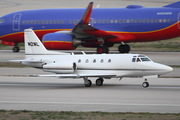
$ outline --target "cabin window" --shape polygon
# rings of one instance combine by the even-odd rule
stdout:
[[[133,21],[135,20],[131,19],[131,23],[135,22]]]
[[[98,23],[101,23],[101,20],[98,20]]]
[[[107,20],[107,24],[108,23],[111,21]]]
[[[166,19],[163,19],[163,22],[166,23]]]
[[[79,58],[78,63],[81,63],[81,59],[80,60]]]
[[[143,23],[147,22],[145,21],[147,20],[143,19]]]
[[[38,20],[38,24],[41,24],[41,20]]]
[[[56,24],[56,20],[54,20],[54,24]]]
[[[109,59],[108,62],[109,64],[111,61],[111,59]]]
[[[42,24],[46,23],[44,22],[46,21],[42,20]]]
[[[3,23],[4,21],[4,19],[0,19],[0,23]]]
[[[137,23],[137,19],[135,19],[135,23]]]
[[[129,23],[129,19],[127,19],[127,23]]]
[[[72,20],[70,20],[69,23],[72,24]]]
[[[149,21],[151,20],[147,19],[147,23],[151,22]]]
[[[159,23],[163,22],[162,21],[162,19],[159,19]]]
[[[50,24],[54,23],[52,22],[54,21],[50,20]]]
[[[37,24],[37,20],[36,21],[35,19],[34,24]]]
[[[93,63],[96,63],[96,59],[95,60],[94,58]]]
[[[115,23],[117,23],[117,19],[116,18]]]
[[[121,19],[120,18],[119,23],[121,23]]]
[[[139,19],[139,23],[141,23],[141,19]]]
[[[64,22],[66,21],[62,20],[62,24],[66,23]]]
[[[26,23],[29,24],[29,20],[28,19]]]
[[[151,19],[151,23],[154,23],[154,21],[155,20]]]
[[[105,20],[103,18],[102,23],[105,23]]]
[[[76,20],[74,20],[73,23],[76,24]]]
[[[50,23],[48,22],[50,21],[46,20],[46,24]]]
[[[33,24],[33,20],[31,20],[30,23]]]
[[[96,19],[95,18],[94,23],[96,23]]]
[[[155,19],[155,23],[158,23],[158,19]]]
[[[100,62],[103,63],[104,61],[102,58]]]
[[[25,21],[23,21],[23,24],[25,24]],[[1,22],[0,21],[0,23],[1,23]]]
[[[88,63],[89,61],[87,58],[85,62]]]
[[[168,23],[170,23],[170,19],[168,19]]]
[[[60,20],[58,20],[58,24],[60,24]]]
[[[112,23],[115,21],[111,20],[111,24]]]
[[[123,23],[127,22],[125,21],[127,20],[123,19]]]

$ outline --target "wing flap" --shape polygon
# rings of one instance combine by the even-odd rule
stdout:
[[[111,77],[109,78],[117,76],[114,74],[50,74],[48,75],[31,75],[29,76],[40,77],[52,77],[67,78],[75,78],[90,77]]]

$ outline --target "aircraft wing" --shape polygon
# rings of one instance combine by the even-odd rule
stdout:
[[[120,40],[121,41],[135,40],[136,38],[132,34],[126,33],[111,32],[107,32],[96,28],[90,25],[89,23],[92,10],[93,4],[93,2],[91,2],[87,8],[84,14],[78,24],[74,26],[73,30],[72,31],[73,35],[74,33],[78,39],[78,37],[81,38],[95,38],[99,37],[104,38],[108,38],[111,40],[109,41],[110,43],[113,38],[115,40],[112,42]]]
[[[40,77],[52,77],[67,78],[75,78],[90,77],[109,77],[109,78],[117,76],[114,74],[52,74],[46,75],[48,74],[44,75],[31,75],[29,76]]]

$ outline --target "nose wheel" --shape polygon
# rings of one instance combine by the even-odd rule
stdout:
[[[149,82],[148,84],[147,79],[144,80],[146,81],[142,83],[142,86],[145,88],[149,87]]]

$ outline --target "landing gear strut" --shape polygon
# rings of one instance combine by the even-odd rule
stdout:
[[[91,80],[90,80],[86,77],[82,79],[84,79],[84,85],[87,87],[91,87],[92,83]]]
[[[19,50],[18,43],[15,43],[15,48],[14,46],[12,50],[14,51],[12,52],[19,52],[20,48]]]
[[[146,88],[149,86],[149,82],[148,84],[147,79],[144,80],[146,81],[142,83],[142,85],[145,89]]]
[[[118,48],[119,52],[122,53],[129,53],[130,50],[130,46],[127,44],[121,44]]]
[[[109,53],[109,50],[107,46],[99,46],[97,49],[97,53],[99,54],[104,53]]]

